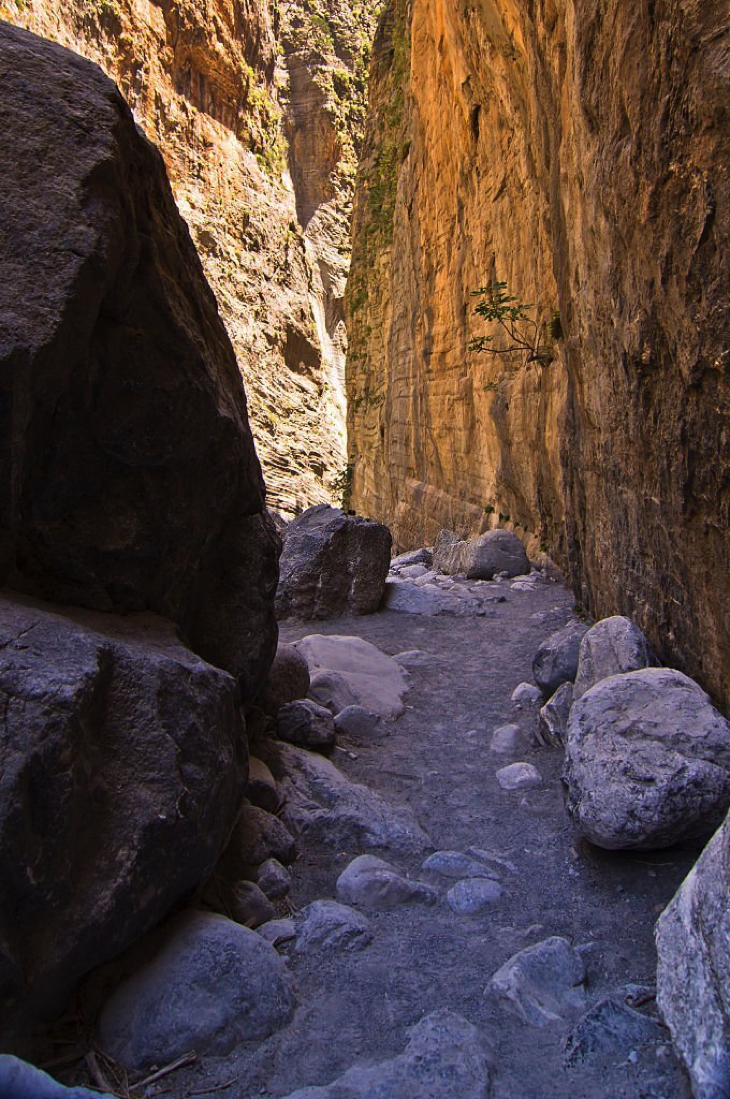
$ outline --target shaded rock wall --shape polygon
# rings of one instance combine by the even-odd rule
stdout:
[[[548,546],[592,614],[625,613],[641,624],[661,658],[679,663],[726,705],[730,703],[730,478],[727,281],[728,209],[728,60],[726,20],[718,7],[691,0],[625,5],[613,0],[599,6],[578,0],[390,0],[375,43],[371,107],[355,210],[353,268],[348,292],[350,453],[354,507],[391,525],[400,548],[432,541],[441,525],[470,533],[498,524],[515,528],[533,553]],[[468,352],[469,340],[487,330],[474,316],[470,293],[497,277],[547,321],[558,311],[563,335],[552,340],[550,364]]]
[[[365,88],[364,65],[380,0],[349,4],[341,0],[288,0],[277,5],[267,0],[39,0],[0,0],[0,17],[58,41],[95,61],[116,81],[144,131],[162,151],[178,205],[188,223],[231,339],[247,389],[252,427],[266,477],[270,505],[287,513],[332,498],[345,463],[343,287],[349,261],[349,221],[357,140],[362,124]],[[302,149],[312,149],[310,169],[302,171]]]
[[[140,133],[119,92],[98,68],[66,49],[0,23],[0,332],[0,582],[44,598],[106,611],[154,611],[178,623],[187,642],[203,657],[237,675],[245,698],[254,694],[273,658],[277,634],[273,611],[279,543],[265,509],[263,480],[247,419],[245,396],[235,357],[189,234],[177,210],[160,155]]]

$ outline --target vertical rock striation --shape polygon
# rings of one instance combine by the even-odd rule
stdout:
[[[350,454],[355,507],[391,525],[400,547],[432,541],[440,526],[472,533],[500,523],[518,530],[532,551],[548,545],[593,615],[626,614],[644,627],[658,655],[680,664],[725,703],[730,702],[730,466],[727,283],[728,212],[727,27],[721,10],[694,0],[626,5],[610,0],[599,8],[582,0],[452,0],[389,0],[374,46],[370,113],[355,209],[353,267],[348,293]],[[506,281],[512,293],[535,306],[541,322],[553,320],[549,361],[469,352],[470,339],[488,330],[473,315],[471,292],[495,279]]]
[[[380,0],[366,0],[354,6],[339,0],[288,0],[278,6],[269,0],[159,0],[0,0],[0,16],[89,57],[116,81],[144,131],[162,151],[178,205],[189,226],[232,341],[247,390],[252,427],[263,466],[271,505],[289,514],[308,505],[330,500],[345,464],[343,288],[349,261],[349,225],[356,145],[362,125],[365,85],[363,67]],[[312,172],[303,169],[301,150],[312,147]]]

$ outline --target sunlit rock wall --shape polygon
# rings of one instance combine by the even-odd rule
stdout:
[[[627,613],[647,630],[658,652],[698,677],[720,699],[730,703],[730,388],[727,375],[728,51],[726,22],[720,8],[697,1],[601,5],[573,0],[390,0],[374,48],[371,107],[355,212],[353,271],[348,294],[350,353],[348,372],[350,452],[355,507],[392,525],[400,547],[431,541],[441,525],[467,533],[498,524],[515,528],[535,555],[544,547],[565,567],[581,600],[593,614]],[[558,313],[563,337],[549,339],[551,362],[469,352],[469,339],[488,331],[473,314],[473,291],[496,277],[535,309],[542,324]]]

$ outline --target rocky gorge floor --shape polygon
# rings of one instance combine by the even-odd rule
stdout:
[[[294,916],[295,939],[284,933],[276,944],[293,977],[295,1008],[291,1022],[260,1044],[243,1043],[226,1056],[202,1058],[129,1093],[152,1098],[186,1099],[212,1094],[235,1099],[472,1099],[548,1099],[569,1094],[581,1099],[685,1099],[691,1093],[665,1030],[656,1019],[654,923],[698,855],[691,845],[637,854],[602,851],[578,840],[564,810],[561,751],[537,742],[537,703],[512,701],[514,689],[529,679],[537,645],[572,618],[572,595],[560,584],[542,576],[525,582],[484,585],[505,601],[482,603],[478,613],[426,615],[392,611],[315,623],[318,634],[361,637],[389,655],[407,653],[408,683],[404,714],[361,736],[339,735],[332,760],[348,779],[371,788],[392,806],[409,806],[426,837],[396,835],[391,851],[358,844],[347,829],[328,837],[326,819],[300,843],[289,897],[280,904],[281,916]],[[390,894],[376,865],[375,901],[340,877],[356,857],[374,854],[418,886]],[[532,764],[541,783],[503,790],[496,772],[516,761]],[[281,639],[294,643],[313,632],[313,623],[285,622]],[[322,900],[348,902],[344,911],[306,907]],[[516,725],[501,741],[501,752],[491,746],[495,729]]]

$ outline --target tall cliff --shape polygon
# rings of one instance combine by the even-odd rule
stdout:
[[[338,0],[131,0],[0,0],[0,17],[65,45],[97,62],[118,83],[139,124],[162,151],[179,207],[190,227],[234,347],[246,385],[252,426],[266,478],[270,505],[287,513],[331,498],[345,465],[344,324],[342,299],[349,260],[349,225],[357,147],[363,123],[367,59],[380,0],[364,0],[354,5]]]
[[[728,142],[728,39],[723,7],[692,0],[602,0],[389,0],[374,47],[371,109],[355,208],[353,269],[348,298],[351,355],[348,375],[350,454],[354,507],[390,523],[401,547],[432,540],[440,525],[472,532],[498,523],[517,529],[533,552],[548,546],[592,614],[627,613],[647,630],[660,656],[689,670],[725,703],[730,703],[730,386],[727,369]],[[490,330],[474,316],[471,292],[496,279],[536,309],[541,323],[555,317],[549,359],[470,353],[469,340]]]

